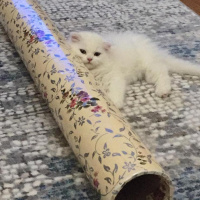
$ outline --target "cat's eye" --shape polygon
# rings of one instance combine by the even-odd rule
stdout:
[[[96,52],[95,51],[94,56],[100,56],[102,54],[100,52]]]
[[[80,49],[80,51],[82,54],[86,54],[86,51],[84,49]]]

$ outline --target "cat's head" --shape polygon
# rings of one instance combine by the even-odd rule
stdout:
[[[109,43],[104,41],[102,37],[95,33],[87,32],[74,32],[70,34],[70,43],[72,48],[76,54],[77,55],[78,55],[86,66],[87,68],[91,70],[104,64],[107,60],[109,55],[109,51],[111,46]]]

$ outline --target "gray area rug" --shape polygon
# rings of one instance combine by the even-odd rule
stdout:
[[[99,196],[91,187],[69,146],[54,120],[47,106],[36,88],[25,67],[0,24],[0,199],[31,200],[41,199],[48,200],[100,200]],[[172,95],[165,99],[161,99],[155,95],[153,86],[144,82],[139,83],[129,86],[123,113],[133,128],[171,177],[175,188],[175,200],[200,200],[200,194],[200,103],[200,78],[193,76],[181,76],[174,74],[172,78]],[[200,63],[200,34],[199,17],[177,0],[160,1],[160,0],[141,1],[125,0],[96,0],[92,1],[86,0],[39,0],[40,4],[61,31],[67,36],[71,31],[88,30],[99,32],[131,30],[135,32],[144,33],[149,36],[158,44],[178,57]]]

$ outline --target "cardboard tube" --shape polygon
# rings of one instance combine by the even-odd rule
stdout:
[[[34,0],[0,0],[0,12],[1,22],[31,75],[41,93],[48,104],[59,126],[69,143],[92,185],[96,188],[97,192],[101,194],[101,198],[107,200],[146,199],[165,200],[172,199],[172,189],[170,180],[164,171],[141,142],[136,134],[132,132],[130,125],[123,119],[119,111],[98,87],[93,77],[85,67],[79,58],[71,50],[64,38]]]

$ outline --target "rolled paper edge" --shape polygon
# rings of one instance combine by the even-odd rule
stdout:
[[[149,172],[141,172],[129,177],[127,177],[124,179],[122,180],[124,181],[123,185],[117,184],[114,190],[119,191],[116,195],[109,198],[109,196],[105,197],[103,196],[102,195],[101,200],[115,200],[122,191],[123,193],[124,188],[133,181],[134,181],[138,178],[141,178],[147,175],[153,175],[157,176],[162,180],[164,185],[165,185],[165,189],[168,191],[165,193],[169,195],[167,196],[165,196],[163,200],[171,200],[173,199],[174,187],[172,186],[172,182],[169,177],[168,175],[163,172],[151,171],[147,171]],[[124,200],[120,198],[116,200]],[[128,200],[133,200],[131,199],[125,199]],[[150,194],[154,193],[152,192],[153,193],[148,193]],[[136,199],[139,200],[141,199]],[[127,193],[126,191],[125,193]]]

